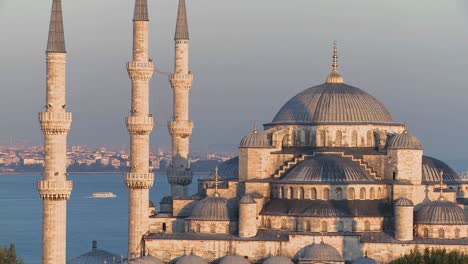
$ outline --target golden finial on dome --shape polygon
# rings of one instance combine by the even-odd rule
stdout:
[[[253,133],[258,133],[257,127],[257,123],[255,120],[253,123]]]
[[[338,69],[338,54],[337,43],[335,40],[333,43],[333,62],[332,67],[333,67],[332,71],[327,78],[326,83],[329,84],[343,84],[344,82],[343,77],[339,74]]]
[[[439,172],[440,177],[439,190],[440,188],[439,200],[444,200],[443,194],[443,190],[444,186],[443,183],[443,179],[444,171],[441,169]]]
[[[404,128],[403,132],[405,133],[408,133],[408,124],[406,123],[403,124],[403,130]]]

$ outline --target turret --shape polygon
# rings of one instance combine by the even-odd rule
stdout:
[[[175,35],[175,58],[174,73],[170,75],[170,81],[173,91],[173,120],[168,124],[169,132],[172,138],[172,163],[167,172],[168,181],[171,186],[171,193],[173,197],[186,197],[188,194],[188,186],[192,181],[192,172],[190,168],[189,155],[189,150],[190,138],[193,128],[193,123],[189,118],[189,92],[192,86],[193,76],[189,70],[188,60],[189,56],[189,36],[185,0],[179,0],[178,14],[177,19]]]
[[[402,198],[397,199],[394,203],[395,234],[395,239],[402,241],[409,241],[413,240],[413,224],[414,206],[411,200],[402,197]]]
[[[243,238],[247,238],[256,236],[257,232],[257,204],[253,198],[249,195],[244,195],[239,202],[239,237]]]

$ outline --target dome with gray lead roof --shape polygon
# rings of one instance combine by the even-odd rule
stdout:
[[[218,174],[220,179],[227,180],[232,179],[236,179],[238,178],[239,160],[239,156],[232,158],[219,164],[218,169]],[[209,179],[213,179],[214,177],[214,172],[211,172],[208,178]]]
[[[176,261],[176,263],[174,264],[207,264],[209,263],[202,258],[198,256],[192,255],[186,255],[181,257]]]
[[[335,261],[336,262],[344,261],[344,260],[337,250],[337,249],[330,245],[323,242],[322,242],[318,244],[313,244],[305,248],[302,257],[303,260],[314,261],[331,262]]]
[[[121,263],[121,256],[117,255],[101,249],[97,248],[97,242],[93,240],[92,246],[92,250],[89,252],[74,258],[67,261],[67,264],[101,264],[105,262],[109,263],[113,263],[113,261],[116,263]]]
[[[404,149],[421,150],[423,149],[422,145],[419,139],[415,136],[406,132],[400,134],[398,134],[392,137],[388,146],[388,149]]]
[[[294,264],[290,259],[284,256],[270,256],[262,263],[265,264]]]
[[[409,207],[413,207],[414,205],[412,201],[406,198],[402,197],[398,199],[394,202],[395,207],[396,206],[402,206]]]
[[[447,201],[437,200],[423,205],[416,213],[415,218],[415,222],[418,224],[434,224],[439,225],[466,224],[465,220],[464,211],[457,204]]]
[[[130,264],[164,264],[164,262],[157,258],[153,256],[145,256],[138,259],[131,261]]]
[[[242,204],[256,204],[256,203],[252,196],[248,194],[246,195],[245,195],[240,199],[239,203]]]
[[[231,256],[227,256],[223,258],[222,259],[219,263],[220,264],[250,264],[250,262],[245,258],[241,256],[233,255]]]
[[[226,198],[214,196],[215,197],[208,197],[203,199],[196,204],[192,210],[191,215],[186,219],[197,220],[201,220],[224,221],[228,221],[229,217],[227,200]]]
[[[443,179],[444,183],[451,183],[453,182],[458,183],[464,180],[448,165],[442,161],[428,156],[423,156],[422,163],[422,179],[424,183],[436,183],[440,182],[440,171],[443,170]]]
[[[254,130],[249,134],[243,138],[242,139],[239,146],[241,148],[271,148],[272,146],[264,133],[260,132],[259,132],[255,127]]]
[[[373,259],[366,256],[364,257],[359,258],[352,262],[354,264],[377,264],[377,261]]]

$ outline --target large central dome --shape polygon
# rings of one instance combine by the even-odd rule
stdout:
[[[397,124],[385,106],[372,96],[360,89],[343,83],[326,83],[324,84],[309,88],[293,97],[284,105],[276,115],[271,124],[302,124],[306,125],[327,124]]]

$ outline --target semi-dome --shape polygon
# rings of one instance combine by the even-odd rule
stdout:
[[[284,256],[270,256],[262,263],[265,264],[293,264],[293,262],[288,258]]]
[[[354,264],[377,264],[377,261],[375,259],[367,257],[366,255],[365,257],[363,257],[359,258],[352,262]]]
[[[219,263],[220,264],[250,264],[250,262],[245,258],[241,256],[235,255],[231,255],[233,256],[227,256],[222,259]]]
[[[416,213],[415,222],[418,224],[431,224],[444,225],[461,224],[465,224],[465,220],[464,213],[463,209],[456,204],[448,201],[438,200],[426,204],[421,207]]]
[[[422,179],[424,183],[431,183],[440,182],[440,171],[443,170],[443,179],[444,183],[460,182],[463,181],[461,177],[448,165],[442,161],[428,156],[423,156],[422,163]]]
[[[302,259],[310,261],[314,261],[331,262],[335,261],[336,262],[344,261],[339,252],[332,246],[323,242],[322,242],[318,244],[313,244],[305,248],[304,250]]]
[[[235,157],[230,159],[219,164],[218,167],[218,172],[219,178],[223,180],[236,179],[238,178],[239,161],[239,157],[237,156]],[[214,172],[211,172],[208,178],[213,179],[215,175]]]
[[[388,146],[388,149],[404,149],[421,150],[423,149],[422,145],[418,138],[410,133],[404,132],[405,133],[398,134],[392,137]]]
[[[398,199],[394,202],[395,207],[396,206],[413,207],[414,205],[412,201],[406,198],[402,197]]]
[[[145,256],[138,259],[131,261],[130,264],[164,264],[164,262],[157,258],[153,256]]]
[[[280,110],[269,125],[292,124],[314,125],[323,124],[382,124],[387,125],[392,124],[396,124],[394,119],[385,106],[372,96],[360,89],[343,83],[327,83],[309,88],[298,94],[289,100]]]
[[[260,132],[255,128],[254,129],[254,130],[242,139],[239,146],[241,148],[270,148],[272,147],[268,139],[264,133]]]
[[[227,199],[220,197],[215,196],[213,197],[208,197],[203,199],[196,204],[192,210],[191,215],[186,219],[201,220],[224,221],[228,221],[229,219]]]
[[[207,264],[209,263],[202,258],[198,256],[194,255],[187,255],[180,257],[176,262],[176,264]]]
[[[320,155],[304,160],[298,164],[288,172],[286,174],[281,181],[286,182],[325,182],[330,183],[371,182],[375,179],[370,175],[368,171],[352,160],[348,158],[341,157],[336,155]]]

